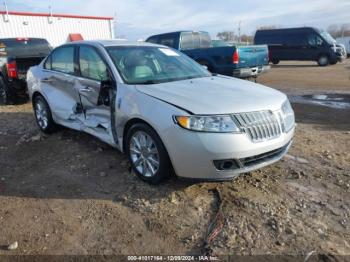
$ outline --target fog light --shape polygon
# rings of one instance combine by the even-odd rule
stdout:
[[[215,166],[217,170],[221,171],[230,170],[234,170],[239,168],[238,164],[237,163],[234,159],[228,159],[224,160],[215,160],[213,161]]]

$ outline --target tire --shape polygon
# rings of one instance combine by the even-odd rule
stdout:
[[[280,63],[280,60],[276,59],[273,59],[271,60],[272,64],[276,65]]]
[[[10,96],[8,88],[3,78],[0,75],[0,105],[3,105],[12,104],[12,101],[10,100]]]
[[[52,117],[52,114],[48,104],[45,99],[40,95],[38,95],[34,97],[33,104],[33,108],[36,120],[37,123],[41,131],[47,134],[53,133],[57,128],[57,126]]]
[[[149,126],[143,123],[139,123],[132,126],[128,131],[126,141],[126,151],[133,170],[139,178],[151,184],[156,185],[168,178],[171,171],[171,163],[167,152],[158,134]]]
[[[318,58],[317,62],[319,66],[328,66],[330,62],[328,56],[326,55],[322,55]]]

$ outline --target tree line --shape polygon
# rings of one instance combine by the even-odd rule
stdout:
[[[225,30],[227,31],[222,31],[218,33],[217,33],[216,37],[224,41],[232,43],[253,43],[254,39],[255,32],[252,34],[243,34],[239,37],[235,32],[236,31],[231,31]],[[334,38],[350,36],[350,23],[346,23],[342,24],[336,24],[330,25],[327,29],[327,30]],[[281,27],[273,25],[267,25],[265,26],[261,26],[257,28],[257,30],[276,29]]]

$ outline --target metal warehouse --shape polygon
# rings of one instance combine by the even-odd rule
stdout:
[[[27,38],[34,37],[47,39],[52,46],[54,47],[69,41],[80,40],[82,37],[84,40],[101,39],[113,39],[113,17],[107,17],[85,16],[63,14],[41,13],[14,12],[0,11],[0,38],[4,38],[23,37]]]

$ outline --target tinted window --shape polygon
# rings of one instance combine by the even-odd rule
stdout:
[[[190,33],[182,33],[181,36],[181,47],[180,45],[181,50],[184,50],[193,49],[194,44],[193,39],[193,34],[189,32]]]
[[[156,36],[152,37],[151,37],[146,40],[148,42],[157,44],[158,42],[158,37]]]
[[[317,35],[315,34],[311,34],[307,36],[307,41],[308,45],[313,46],[321,46],[323,44],[323,40]]]
[[[81,46],[79,49],[79,61],[81,76],[84,77],[98,81],[107,80],[108,78],[107,68],[104,62],[101,58],[100,56],[94,48],[86,46]]]
[[[55,50],[51,55],[51,66],[52,70],[70,74],[74,74],[74,48],[73,46],[69,46],[67,47],[62,47],[58,49]]]
[[[163,35],[160,39],[160,42],[158,42],[162,45],[168,46],[174,48],[175,48],[175,40],[174,35],[166,35],[164,37]]]
[[[272,32],[258,32],[255,40],[255,44],[260,44],[279,45],[283,45],[281,44],[295,46],[305,45],[307,42],[306,35],[302,33],[288,32],[289,31],[274,32],[270,31]]]

